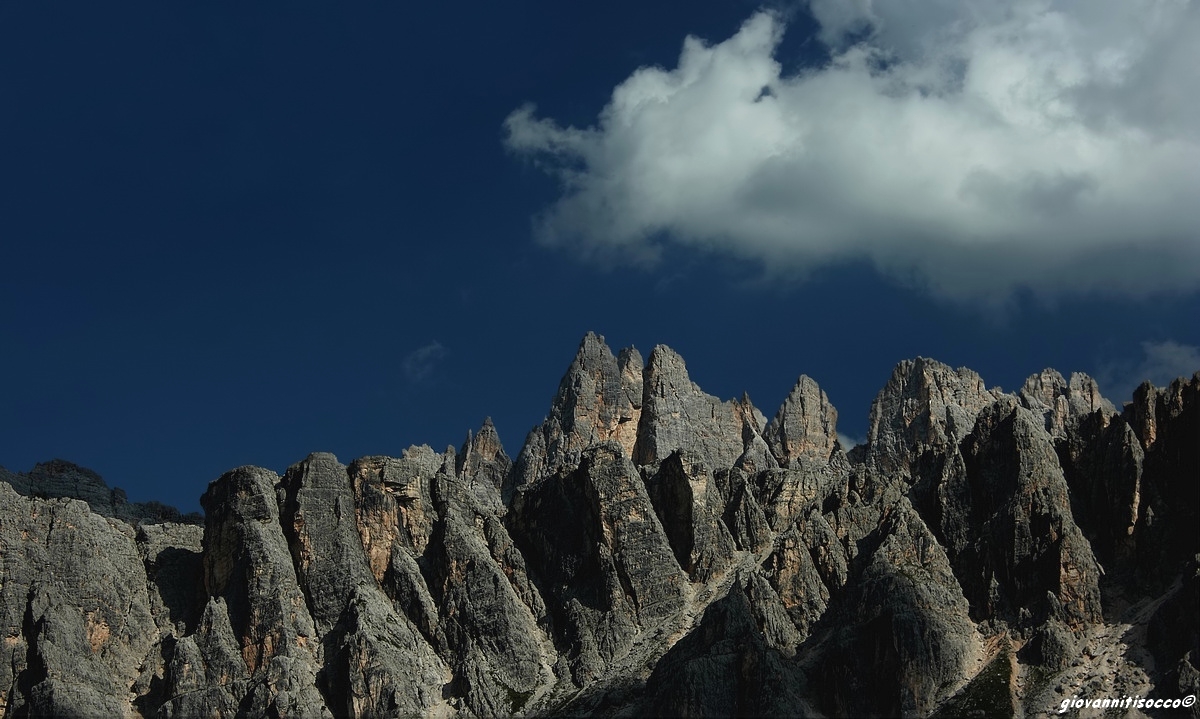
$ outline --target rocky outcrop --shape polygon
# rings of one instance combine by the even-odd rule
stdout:
[[[21,496],[5,483],[0,483],[0,621],[4,637],[0,667],[0,690],[6,711],[15,716],[69,716],[84,709],[120,716],[131,714],[132,687],[159,637],[147,577],[134,529],[125,523],[97,515],[82,501],[64,498],[46,500]]]
[[[590,332],[584,338],[573,361],[561,382],[546,420],[532,432],[517,460],[512,486],[526,486],[557,471],[577,467],[584,450],[593,445],[611,440],[619,444],[627,457],[633,456],[642,409],[642,358],[635,348],[622,349],[619,358],[614,356],[602,337]]]
[[[978,618],[985,619],[998,615],[1020,621],[1022,612],[1031,612],[1034,617],[1060,616],[1075,626],[1100,620],[1099,567],[1071,512],[1068,489],[1051,442],[1037,418],[1010,398],[1002,398],[984,410],[966,444],[967,474],[972,490],[972,514],[981,520],[975,544],[958,555],[959,575]],[[1051,596],[1051,606],[1042,605]]]
[[[782,467],[790,467],[793,463],[806,461],[821,463],[828,462],[837,447],[836,423],[837,412],[817,383],[805,375],[801,375],[778,411],[767,427],[764,434],[768,445]]]
[[[903,499],[889,510],[867,541],[878,546],[858,563],[864,565],[834,609],[829,637],[812,671],[821,679],[816,693],[825,709],[836,716],[927,716],[952,687],[968,675],[982,644],[944,552],[910,504]]]
[[[1052,369],[1047,369],[1028,378],[1018,394],[1021,405],[1043,417],[1046,430],[1054,440],[1065,439],[1082,419],[1097,412],[1107,417],[1116,413],[1114,406],[1106,399],[1101,396],[1098,385],[1091,377],[1082,373],[1072,373],[1069,380],[1065,380],[1060,373]]]
[[[1042,371],[1013,395],[986,388],[978,374],[921,358],[900,363],[872,405],[867,444],[846,455],[837,444],[837,411],[814,381],[802,375],[769,424],[746,396],[722,402],[694,385],[679,354],[659,345],[644,364],[635,348],[613,353],[598,335],[585,336],[542,422],[511,461],[490,418],[456,450],[412,446],[398,457],[368,456],[343,465],[332,454],[314,453],[282,474],[245,466],[214,480],[202,499],[205,516],[188,518],[154,503],[132,504],[91,471],[57,460],[23,474],[0,471],[0,702],[6,716],[315,717],[622,715],[950,716],[1041,712],[1102,676],[1108,688],[1173,697],[1197,691],[1200,473],[1200,373],[1161,389],[1145,384],[1119,413],[1086,375]]]
[[[639,424],[633,458],[639,464],[652,464],[666,458],[670,453],[680,449],[691,451],[715,468],[731,468],[747,450],[752,450],[755,438],[760,438],[766,419],[750,402],[748,397],[725,402],[705,393],[690,380],[683,358],[668,347],[659,344],[651,353],[643,374],[642,420]]]
[[[7,483],[21,495],[46,499],[67,498],[82,500],[97,514],[134,523],[172,522],[203,525],[203,516],[197,513],[184,514],[174,507],[157,502],[129,502],[125,491],[118,487],[111,487],[95,472],[67,461],[57,459],[38,464],[28,473],[13,473],[0,466],[0,481]]]
[[[1135,391],[1132,403],[1127,406],[1123,416],[1144,447],[1143,475],[1139,490],[1140,505],[1135,528],[1135,573],[1142,582],[1159,589],[1167,586],[1180,569],[1190,562],[1200,541],[1200,481],[1200,441],[1200,371],[1189,379],[1179,378],[1161,390],[1145,382]]]
[[[928,452],[946,451],[962,440],[973,428],[977,414],[998,398],[998,393],[987,389],[979,374],[965,368],[953,369],[941,363],[924,358],[900,362],[871,408],[868,438],[869,460],[886,470],[908,470]]]
[[[732,565],[736,548],[735,541],[723,519],[727,501],[711,471],[702,459],[690,451],[678,450],[670,455],[646,481],[649,495],[664,532],[679,564],[695,582],[704,583]]]
[[[629,653],[639,635],[652,632],[679,615],[684,607],[687,578],[680,567],[638,472],[617,442],[608,442],[588,449],[575,472],[551,477],[520,491],[513,501],[511,528],[529,563],[538,568],[535,578],[550,599],[557,640],[563,648],[571,680],[582,685],[599,679]]]

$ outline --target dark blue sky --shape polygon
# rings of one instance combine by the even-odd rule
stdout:
[[[930,243],[909,237],[913,267],[889,270],[894,257],[857,244],[854,251],[770,254],[761,235],[729,233],[691,243],[685,225],[667,219],[635,241],[661,248],[658,262],[624,261],[615,253],[534,233],[535,222],[566,195],[545,152],[517,147],[506,132],[505,119],[528,102],[558,126],[595,127],[615,88],[642,66],[676,67],[685,35],[725,42],[759,9],[753,3],[531,3],[304,7],[10,3],[0,6],[0,454],[0,464],[17,471],[57,456],[93,468],[136,500],[159,499],[193,511],[208,482],[238,464],[259,464],[279,471],[313,451],[333,451],[344,461],[366,454],[398,454],[410,444],[457,445],[490,414],[512,456],[543,415],[584,331],[596,330],[613,346],[669,344],[684,356],[696,383],[725,399],[745,391],[770,417],[800,372],[815,377],[841,412],[840,429],[853,438],[865,435],[869,404],[897,361],[920,354],[971,368],[1008,390],[1045,366],[1096,374],[1114,401],[1142,374],[1168,375],[1200,356],[1200,296],[1194,274],[1170,269],[1195,254],[1196,233],[1146,227],[1186,251],[1149,255],[1133,287],[1077,286],[1054,292],[1054,281],[1012,270],[1028,257],[992,260],[1010,289],[1003,307],[947,285]],[[816,39],[817,22],[802,5],[790,12],[776,57],[784,76],[819,72],[838,47]],[[1058,272],[1104,254],[1080,244],[1065,248]],[[582,161],[592,177],[618,177],[625,170],[591,155]],[[860,213],[888,216],[869,202]]]

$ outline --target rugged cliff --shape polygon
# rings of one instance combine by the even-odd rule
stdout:
[[[770,421],[745,397],[723,402],[692,383],[680,355],[661,345],[644,360],[633,348],[614,355],[600,336],[586,336],[545,418],[511,461],[490,419],[456,451],[413,446],[400,457],[365,457],[345,466],[330,454],[312,454],[280,476],[255,466],[234,469],[213,482],[202,499],[205,517],[184,517],[162,505],[132,505],[89,471],[58,461],[24,474],[0,473],[0,701],[6,716],[368,716],[647,715],[902,716],[1043,714],[1075,695],[1181,696],[1200,690],[1200,373],[1161,389],[1145,384],[1119,412],[1088,377],[1044,370],[1013,395],[988,388],[977,374],[921,358],[899,364],[872,406],[868,443],[845,454],[836,440],[837,412],[815,381],[803,375]]]

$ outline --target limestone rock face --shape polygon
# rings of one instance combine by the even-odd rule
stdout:
[[[357,527],[353,492],[347,470],[332,454],[316,453],[289,469],[279,487],[281,518],[298,580],[326,654],[321,688],[332,712],[385,714],[394,707],[428,708],[442,701],[440,687],[450,679],[445,665],[406,614],[399,613],[372,577]]]
[[[177,655],[170,668],[171,675],[209,672],[245,680],[228,684],[229,698],[264,712],[324,716],[330,714],[317,688],[319,636],[297,576],[288,542],[281,522],[275,487],[281,479],[271,471],[250,466],[231,471],[212,483],[200,502],[206,511],[204,569],[205,585],[210,598],[196,643],[199,647],[218,645],[221,650],[207,655],[201,651],[202,665],[185,664],[185,656]],[[198,696],[186,693],[167,698],[175,715],[182,716],[207,710],[210,706]]]
[[[944,450],[962,440],[973,428],[977,414],[996,399],[996,394],[988,390],[979,374],[965,368],[955,370],[944,364],[924,358],[900,362],[871,408],[867,451],[872,460],[888,470],[913,462],[925,452],[932,450]]]
[[[1028,378],[1018,394],[1021,403],[1027,408],[1043,416],[1046,430],[1055,440],[1067,438],[1068,431],[1084,417],[1098,411],[1107,416],[1117,413],[1112,404],[1101,396],[1097,383],[1088,375],[1081,373],[1072,373],[1068,382],[1056,370],[1047,369]]]
[[[628,457],[632,456],[642,410],[642,360],[636,349],[630,348],[622,351],[619,358],[614,356],[602,337],[589,332],[584,338],[573,361],[561,382],[549,414],[541,427],[534,430],[517,461],[515,486],[524,486],[558,471],[578,467],[583,450],[598,443],[616,441]]]
[[[682,357],[666,346],[660,344],[652,351],[643,374],[644,380],[642,411],[633,458],[639,464],[652,464],[666,458],[670,453],[680,449],[690,450],[716,469],[732,467],[746,450],[746,442],[755,435],[760,435],[764,424],[762,416],[746,398],[725,402],[705,393],[691,381]]]
[[[1196,553],[1195,548],[1200,542],[1200,484],[1194,479],[1200,475],[1200,382],[1200,371],[1189,379],[1179,378],[1160,390],[1145,382],[1135,391],[1133,400],[1123,415],[1144,447],[1143,477],[1139,490],[1140,502],[1135,531],[1135,561],[1137,574],[1144,581],[1163,588],[1182,566],[1186,566]]]
[[[879,543],[859,575],[854,579],[836,608],[838,619],[814,673],[822,679],[818,694],[829,713],[840,716],[928,716],[949,686],[965,677],[981,643],[944,552],[908,501],[900,500],[871,535],[871,543]]]
[[[513,463],[505,452],[492,420],[488,416],[477,434],[469,434],[457,458],[456,473],[467,481],[475,501],[494,514],[501,515],[507,510],[502,500],[503,487],[512,470]]]
[[[753,600],[754,584],[740,581],[721,599],[708,606],[699,625],[660,660],[647,683],[645,704],[642,713],[651,716],[791,716],[807,714],[803,674],[797,665],[772,646],[756,620]]]
[[[1050,438],[1038,418],[1009,397],[1002,399],[982,413],[968,443],[967,473],[975,494],[974,515],[988,519],[973,553],[960,555],[959,567],[969,597],[980,617],[989,617],[999,612],[1015,618],[1025,608],[1050,613],[1060,610],[1069,624],[1080,625],[1101,620],[1099,570],[1090,546],[1073,520],[1068,489]],[[1054,594],[1058,607],[1040,607],[1047,592]],[[979,566],[970,580],[966,579],[969,566]]]
[[[511,527],[529,562],[540,570],[535,577],[549,596],[558,641],[568,647],[568,664],[572,679],[580,684],[597,679],[629,652],[636,637],[674,618],[684,607],[687,577],[680,568],[642,480],[620,444],[611,441],[591,448],[584,454],[579,468],[567,475],[555,476],[520,492],[513,501]]]
[[[479,716],[502,716],[517,712],[554,684],[552,642],[537,621],[546,611],[539,592],[526,576],[524,562],[503,524],[476,500],[475,482],[444,471],[435,476],[435,500],[440,518],[425,558],[430,589],[439,606],[440,632],[445,638],[445,656],[453,673],[453,693],[461,697],[464,705]]]
[[[116,716],[130,716],[133,684],[159,636],[142,561],[132,527],[93,513],[85,502],[69,499],[45,500],[21,496],[6,484],[0,483],[0,618],[4,638],[0,668],[0,690],[10,712],[35,716],[70,715],[92,706]]]
[[[736,545],[733,537],[723,520],[726,500],[710,470],[703,460],[689,450],[673,452],[659,467],[657,472],[647,481],[649,495],[679,565],[697,582],[704,583],[731,565]]]
[[[344,465],[331,454],[315,452],[280,475],[257,467],[238,467],[213,482],[202,499],[205,517],[189,517],[156,503],[133,504],[89,470],[56,459],[22,474],[0,469],[0,701],[6,716],[232,717],[561,716],[885,716],[1032,715],[1104,682],[1118,691],[1171,698],[1200,690],[1197,599],[1200,595],[1200,373],[1158,389],[1146,383],[1119,413],[1086,375],[1043,370],[1013,395],[987,389],[978,374],[920,358],[899,364],[871,407],[868,444],[846,455],[837,445],[837,411],[814,381],[802,375],[769,424],[747,397],[722,402],[693,384],[679,354],[656,346],[645,363],[633,347],[613,354],[597,334],[583,339],[546,415],[512,462],[489,418],[456,450],[411,446],[398,457],[368,456]]]
[[[801,375],[778,412],[767,427],[764,434],[768,444],[781,465],[788,468],[793,462],[805,460],[821,463],[828,462],[837,445],[836,423],[838,413],[815,381],[805,375]]]
[[[1098,410],[1073,421],[1063,437],[1055,442],[1061,465],[1070,488],[1077,522],[1091,542],[1094,553],[1103,566],[1122,573],[1131,569],[1136,560],[1138,518],[1143,511],[1143,481],[1145,451],[1133,430],[1119,415]]]

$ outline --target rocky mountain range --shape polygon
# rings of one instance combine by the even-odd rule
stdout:
[[[837,441],[837,411],[815,381],[802,375],[770,420],[744,396],[723,402],[692,383],[682,357],[666,346],[615,353],[593,333],[584,338],[543,420],[511,459],[489,419],[457,449],[408,448],[400,457],[371,456],[343,464],[331,454],[314,453],[279,475],[258,467],[235,468],[209,484],[200,518],[154,504],[132,504],[90,471],[56,460],[25,474],[0,471],[0,700],[5,717],[786,716],[1012,716],[1056,714],[1065,700],[1131,696],[1181,698],[1200,690],[1200,372],[1159,389],[1146,383],[1118,410],[1086,375],[1042,371],[1012,394],[987,386],[978,374],[921,358],[899,363],[872,405],[867,442],[846,453]]]

